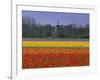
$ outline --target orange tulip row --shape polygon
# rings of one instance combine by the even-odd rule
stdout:
[[[77,66],[89,66],[89,48],[82,48],[78,49],[80,48],[75,49],[61,48],[23,48],[22,55],[22,67],[23,69],[30,68],[45,68],[50,67],[48,68],[53,67],[62,67]]]

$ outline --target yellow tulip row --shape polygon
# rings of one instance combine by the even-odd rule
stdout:
[[[80,48],[83,47],[81,48],[85,47],[88,48],[89,46],[89,42],[72,42],[68,41],[70,42],[64,41],[65,42],[55,41],[50,41],[52,42],[48,41],[23,41],[22,43],[22,47],[70,47],[68,48],[72,47],[71,48],[77,47],[75,48]]]

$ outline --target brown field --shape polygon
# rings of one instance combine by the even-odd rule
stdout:
[[[89,66],[89,48],[30,48],[26,47],[28,48],[22,48],[22,67],[23,69],[40,68],[45,68],[50,67],[48,68],[55,67],[67,67],[82,66]]]

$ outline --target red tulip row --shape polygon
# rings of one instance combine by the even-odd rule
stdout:
[[[78,48],[72,49],[68,48],[70,49],[66,48],[23,48],[22,55],[22,67],[23,69],[32,68],[45,68],[50,67],[48,68],[53,67],[69,67],[74,66],[72,67],[77,66],[89,66],[89,48]]]

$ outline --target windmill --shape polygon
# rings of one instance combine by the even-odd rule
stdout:
[[[57,20],[57,24],[54,28],[54,32],[53,30],[52,35],[54,37],[57,37],[57,33],[59,26],[59,20],[57,18],[56,22]]]
[[[58,28],[59,28],[59,20],[57,18],[57,26],[56,24],[54,32],[56,33]]]

